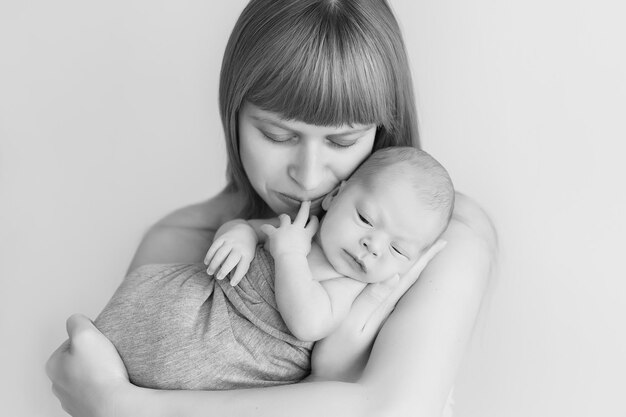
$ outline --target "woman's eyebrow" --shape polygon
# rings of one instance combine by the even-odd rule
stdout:
[[[329,139],[337,139],[347,135],[358,134],[363,133],[373,128],[375,126],[365,126],[365,127],[354,129],[344,132],[337,133],[325,136]]]
[[[294,129],[289,127],[288,126],[283,124],[279,121],[274,119],[269,118],[260,116],[251,115],[250,117],[255,120],[261,122],[270,124],[285,130],[292,131],[294,131]]]

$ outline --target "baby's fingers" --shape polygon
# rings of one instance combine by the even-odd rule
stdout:
[[[309,212],[311,203],[310,201],[303,201],[300,207],[296,217],[293,223],[293,224],[298,226],[303,227],[305,226],[309,216]]]
[[[241,255],[230,252],[229,256],[226,259],[221,266],[219,270],[216,275],[216,279],[220,280],[226,277],[231,270],[238,264],[241,258]]]
[[[220,239],[218,239],[213,242],[208,251],[204,259],[204,264],[207,265],[210,263],[213,257],[217,251],[223,244],[224,242]]]
[[[208,264],[207,273],[210,275],[212,275],[217,271],[228,255],[230,253],[231,249],[230,245],[222,245],[216,252],[210,261],[209,266]]]
[[[232,275],[230,281],[231,286],[236,286],[241,280],[248,270],[249,269],[250,261],[242,257],[237,266],[234,273]]]
[[[280,222],[280,227],[291,224],[291,219],[289,215],[284,213],[278,216],[278,218]]]
[[[268,237],[272,235],[276,232],[277,228],[273,226],[270,224],[264,224],[260,226],[260,230],[268,236]]]
[[[309,237],[313,237],[317,231],[319,226],[319,219],[315,216],[311,216],[311,217],[305,229],[308,233]]]

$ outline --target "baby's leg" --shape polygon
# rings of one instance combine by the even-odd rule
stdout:
[[[210,308],[214,283],[213,279],[206,274],[204,267],[200,265],[150,265],[139,268],[126,278],[95,322],[96,326],[109,338],[116,347],[126,366],[131,382],[139,386],[164,389],[192,389],[198,383],[194,378],[204,378],[206,375],[199,375],[198,369],[203,367],[202,353],[203,346],[198,346],[197,339],[202,330],[198,329],[198,315]]]

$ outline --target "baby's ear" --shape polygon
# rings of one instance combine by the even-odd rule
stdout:
[[[340,192],[343,188],[345,183],[345,181],[341,181],[341,183],[337,186],[330,192],[326,195],[322,201],[322,208],[324,211],[328,211],[328,209],[331,205],[334,199]]]

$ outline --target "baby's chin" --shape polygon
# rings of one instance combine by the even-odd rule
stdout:
[[[368,275],[357,280],[367,284],[379,283],[385,281],[390,278],[392,277],[390,276],[387,277],[378,275],[376,276],[370,276]]]
[[[354,272],[351,274],[343,274],[346,276],[357,281],[367,284],[377,283],[382,282],[391,277],[387,277],[381,276],[378,274],[355,274]]]

